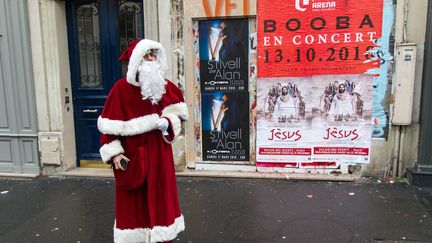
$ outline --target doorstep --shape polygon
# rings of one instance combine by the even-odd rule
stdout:
[[[62,173],[61,175],[64,176],[75,176],[94,177],[114,177],[113,170],[108,168],[84,168],[78,167]]]
[[[350,182],[359,180],[361,177],[357,175],[341,175],[343,174],[335,175],[330,174],[308,173],[289,173],[267,172],[258,172],[236,171],[212,171],[206,170],[206,171],[190,169],[180,172],[176,172],[177,177],[202,177],[225,178],[234,178],[257,179],[272,179],[295,180],[327,181],[343,181]],[[114,177],[111,169],[87,168],[75,168],[61,174],[64,176],[73,176],[96,177]]]
[[[12,173],[0,173],[0,178],[4,177],[5,178],[35,178],[39,176],[41,174],[28,174]]]

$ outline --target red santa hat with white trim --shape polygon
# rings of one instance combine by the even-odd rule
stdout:
[[[160,70],[165,73],[169,68],[167,62],[165,50],[161,43],[152,40],[146,39],[136,40],[131,42],[126,50],[122,54],[119,58],[120,61],[128,62],[127,74],[126,75],[127,82],[135,86],[139,87],[141,85],[137,81],[137,75],[139,67],[142,63],[144,59],[143,58],[147,53],[152,52],[156,55],[156,60],[160,65]]]

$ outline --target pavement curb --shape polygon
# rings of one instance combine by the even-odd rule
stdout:
[[[311,173],[299,174],[301,173],[280,173],[258,172],[248,172],[226,171],[203,171],[187,170],[183,172],[176,172],[176,176],[181,177],[197,177],[220,178],[232,178],[255,179],[271,179],[294,180],[328,181],[345,181],[350,182],[360,180],[362,176],[346,175],[338,175]],[[92,168],[75,168],[75,169],[62,173],[62,176],[73,176],[96,177],[101,177],[110,178],[114,177],[112,170]]]
[[[266,172],[245,172],[223,171],[186,171],[184,172],[177,172],[176,175],[180,177],[203,177],[226,178],[233,178],[256,179],[269,179],[292,180],[300,180],[323,181],[344,181],[351,182],[360,180],[362,178],[360,176],[346,175],[335,175],[312,173],[303,173],[305,174],[297,173],[288,173]]]
[[[329,181],[352,182],[361,180],[362,177],[358,175],[341,175],[310,173],[292,173],[270,172],[256,172],[234,171],[217,171],[188,170],[181,172],[176,172],[176,177],[192,177],[215,178],[231,178],[254,179],[266,179],[289,180],[324,181]],[[48,177],[64,176],[67,177],[86,177],[109,178],[115,178],[112,169],[88,168],[74,168],[74,169],[55,175],[48,175]],[[24,174],[4,173],[0,173],[0,178],[35,178],[42,175],[36,174]]]
[[[10,173],[0,173],[0,178],[9,178],[7,179],[14,178],[18,178],[16,179],[23,178],[35,178],[40,176],[40,174],[26,174]]]

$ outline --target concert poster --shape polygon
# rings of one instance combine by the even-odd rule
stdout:
[[[248,92],[248,76],[249,22],[249,18],[229,18],[227,19],[222,19],[200,20],[198,25],[199,35],[200,82],[202,92],[221,91],[243,91]]]
[[[249,100],[248,93],[244,92],[226,92],[216,91],[202,94],[202,141],[203,160],[208,161],[249,161]]]
[[[383,1],[368,0],[364,1],[343,0],[327,1],[292,0],[258,1],[258,53],[257,104],[258,108],[257,125],[257,162],[270,163],[282,163],[299,162],[303,163],[330,162],[368,163],[370,158],[373,88],[374,75],[369,71],[380,67],[380,61],[376,54],[382,31]]]

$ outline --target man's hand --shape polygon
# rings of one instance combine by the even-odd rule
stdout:
[[[163,135],[168,135],[167,131],[169,124],[168,120],[165,118],[161,118],[157,121],[156,122],[156,127],[160,130],[161,130]]]
[[[122,154],[120,154],[118,155],[113,158],[113,162],[115,169],[120,169],[124,171],[125,170],[121,165],[120,161],[122,160],[120,159],[124,159],[128,161],[128,162],[130,161],[127,157]]]

